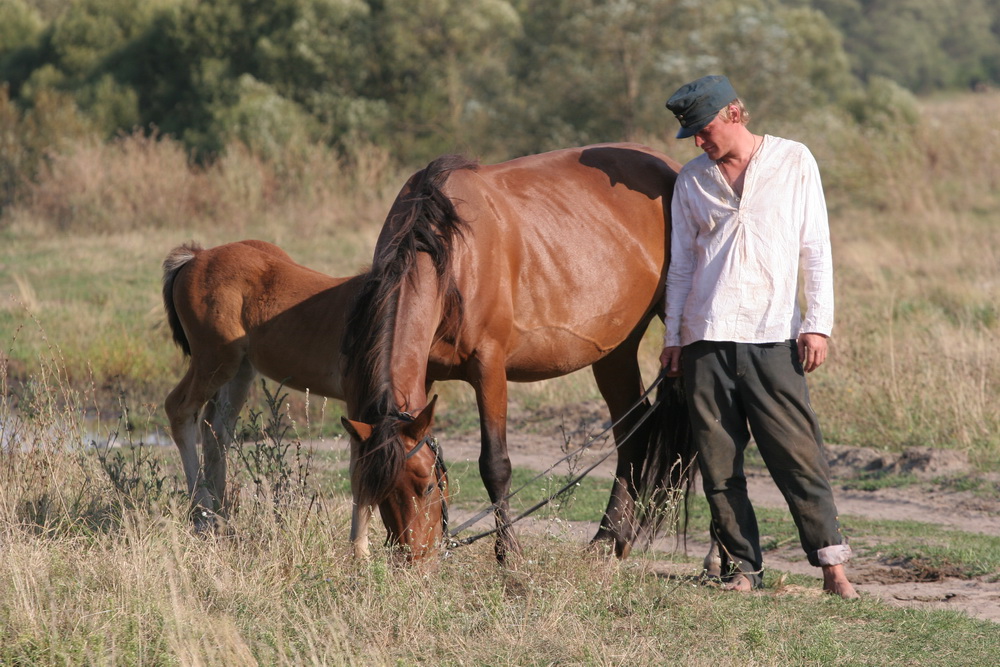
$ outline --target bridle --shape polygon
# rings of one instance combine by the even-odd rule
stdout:
[[[424,445],[428,446],[435,455],[434,468],[442,498],[442,521],[443,537],[447,550],[470,544],[499,531],[500,526],[481,532],[473,536],[462,539],[456,539],[459,533],[485,516],[495,508],[495,504],[488,507],[464,522],[449,536],[448,507],[444,491],[446,487],[445,476],[447,471],[437,439],[427,434],[406,456],[406,460],[415,455]],[[643,423],[655,413],[659,402],[658,398],[639,418],[622,440],[596,461],[562,487],[522,513],[509,522],[508,527],[530,515],[564,493],[577,486],[582,479],[619,449],[624,443],[636,433]],[[606,434],[610,432],[629,414],[641,406],[652,393],[664,380],[666,373],[665,368],[633,405],[615,422],[609,425],[603,432],[592,437],[576,451],[570,452],[520,487],[507,495],[505,499],[510,499],[529,485],[546,475],[560,463],[584,450],[589,448]],[[407,412],[401,412],[401,418],[407,421],[411,421],[415,418]]]
[[[427,446],[434,455],[434,471],[439,491],[441,495],[442,533],[444,539],[448,537],[449,516],[447,498],[445,493],[447,485],[447,467],[445,463],[440,445],[435,437],[428,435],[422,438],[406,455],[404,460],[408,460],[418,452],[422,447]],[[412,416],[407,412],[400,413],[404,419],[412,420]]]

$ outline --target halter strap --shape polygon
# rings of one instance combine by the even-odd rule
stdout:
[[[418,452],[425,445],[431,449],[435,456],[434,468],[438,488],[441,493],[442,513],[442,533],[443,539],[448,539],[449,527],[449,517],[448,506],[445,494],[447,468],[444,461],[439,443],[435,437],[427,435],[418,442],[407,454],[404,460],[408,460]],[[403,414],[408,416],[408,412]]]

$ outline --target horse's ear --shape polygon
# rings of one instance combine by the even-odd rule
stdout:
[[[341,417],[342,424],[352,438],[359,442],[363,442],[370,438],[374,430],[372,426],[366,423],[347,419],[346,417]]]
[[[415,440],[420,440],[429,432],[432,424],[435,405],[438,396],[435,394],[431,400],[420,412],[413,421],[406,424],[403,428],[404,432],[410,437]]]

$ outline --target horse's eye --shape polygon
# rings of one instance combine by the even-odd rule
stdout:
[[[426,488],[424,493],[425,497],[431,495],[434,491],[436,487],[437,486],[433,483],[429,483]]]

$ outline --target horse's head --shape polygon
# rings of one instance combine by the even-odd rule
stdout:
[[[398,474],[377,497],[369,499],[361,498],[361,502],[377,504],[387,532],[387,542],[401,549],[407,559],[419,559],[436,550],[444,538],[447,531],[448,480],[445,466],[438,443],[430,434],[436,396],[415,418],[403,412],[399,418],[393,417],[393,428],[405,454]],[[370,451],[371,439],[377,430],[372,424],[344,419],[343,424],[358,447],[352,447],[352,464],[356,463],[355,456],[364,456],[363,452]],[[381,446],[391,446],[387,441]]]

